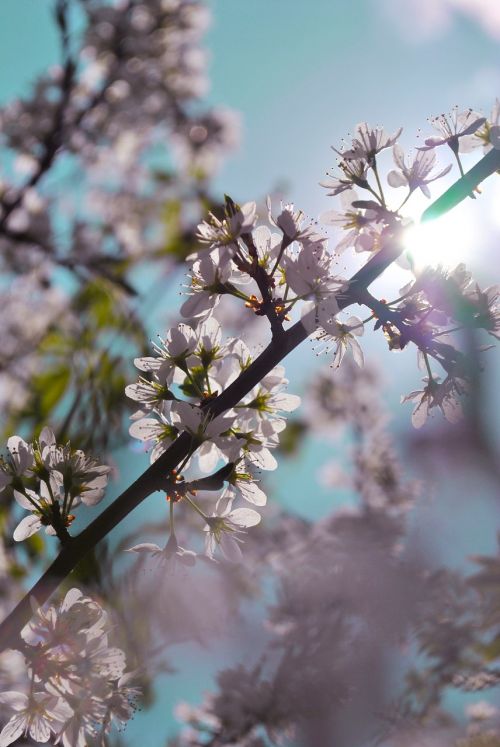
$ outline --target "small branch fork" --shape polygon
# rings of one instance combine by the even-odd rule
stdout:
[[[192,440],[188,432],[183,432],[169,448],[107,508],[77,536],[69,539],[50,566],[32,588],[0,625],[0,650],[16,645],[21,630],[32,617],[31,596],[40,604],[45,603],[63,580],[76,566],[101,540],[147,497],[155,491],[164,489],[166,477],[186,458],[192,446]],[[309,336],[306,327],[299,321],[289,328],[273,335],[271,342],[247,369],[226,389],[218,396],[206,404],[205,409],[213,418],[238,404],[247,393],[284,358]],[[336,298],[340,311],[354,304],[367,305],[378,315],[390,313],[386,306],[368,293],[367,289],[398,257],[404,248],[400,240],[393,238],[352,277],[345,291]],[[463,196],[469,195],[469,189]]]

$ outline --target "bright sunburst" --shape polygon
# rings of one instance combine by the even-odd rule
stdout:
[[[441,265],[451,269],[461,262],[467,262],[474,248],[474,227],[470,218],[459,211],[452,211],[443,217],[424,223],[417,223],[406,231],[404,242],[416,269],[420,270],[427,266]]]

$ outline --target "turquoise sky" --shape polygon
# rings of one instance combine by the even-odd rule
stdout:
[[[241,149],[232,156],[217,179],[217,188],[241,201],[261,198],[277,184],[286,184],[289,196],[313,216],[333,206],[317,184],[335,161],[330,145],[338,145],[359,120],[384,125],[391,131],[404,124],[406,143],[412,145],[418,128],[426,129],[426,117],[448,110],[453,105],[489,108],[500,91],[499,43],[484,33],[472,20],[456,16],[447,31],[425,41],[412,38],[411,17],[403,31],[383,9],[387,5],[380,0],[210,0],[214,22],[206,40],[210,53],[211,103],[230,107],[240,112],[243,124]],[[38,73],[58,61],[58,43],[50,17],[51,0],[2,0],[0,7],[0,99],[2,103],[27,90]],[[167,679],[153,714],[138,715],[125,734],[130,744],[158,747],[172,722],[164,715],[179,698],[197,698],[208,680],[204,673],[197,682],[191,671],[180,680],[174,694]],[[414,368],[414,355],[392,357],[386,375],[388,401],[395,406],[401,393],[409,390],[408,375]],[[285,464],[275,485],[278,497],[290,506],[289,487],[292,476],[296,495],[310,489],[309,468],[317,456],[309,453],[302,471]],[[311,510],[318,515],[324,511],[326,492],[317,489],[311,497]],[[290,372],[297,371],[311,351],[305,348],[291,358]],[[367,348],[384,364],[381,342],[367,340]],[[396,425],[409,421],[409,408],[395,410]],[[400,6],[410,6],[409,0],[399,0]]]

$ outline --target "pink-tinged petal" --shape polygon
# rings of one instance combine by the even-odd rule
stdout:
[[[230,487],[228,487],[217,500],[215,510],[218,515],[227,516],[231,510],[235,497],[234,490]]]
[[[31,501],[23,494],[16,490],[14,490],[14,497],[17,503],[23,508],[31,511],[34,510],[35,506],[36,505],[39,506],[39,496],[33,491],[29,489],[25,490],[32,499]]]
[[[45,743],[49,740],[50,736],[50,729],[47,718],[44,718],[40,715],[35,715],[32,719],[30,727],[29,732],[32,738],[37,742]]]
[[[196,563],[196,553],[192,551],[179,547],[175,557],[184,565],[188,567],[193,567]]]
[[[402,173],[394,170],[391,170],[387,176],[387,181],[390,186],[396,188],[407,185],[408,181]]]
[[[369,233],[363,233],[358,235],[355,241],[355,252],[372,251],[375,243],[375,239],[373,235]]]
[[[341,364],[346,352],[346,347],[339,339],[332,363],[333,368],[338,368]]]
[[[282,410],[286,412],[291,412],[299,407],[301,403],[301,398],[297,395],[289,394],[285,393],[281,393],[273,396],[272,401],[273,406],[278,410]]]
[[[433,136],[430,137],[425,139],[425,145],[429,148],[436,147],[445,143],[447,141],[443,137]],[[421,147],[417,149],[420,150],[424,150],[426,149]]]
[[[278,464],[275,458],[267,448],[263,447],[258,450],[253,450],[249,452],[248,457],[251,462],[256,465],[261,469],[271,471],[277,469]]]
[[[347,249],[353,245],[356,239],[357,235],[356,231],[349,231],[343,239],[336,245],[335,250],[338,254],[341,254]]]
[[[431,197],[431,193],[427,185],[423,183],[419,185],[420,187],[421,192],[423,193],[425,197],[429,199]]]
[[[428,417],[429,411],[429,403],[427,398],[422,398],[420,402],[413,411],[412,416],[412,423],[414,427],[418,429],[422,427],[425,423]]]
[[[267,496],[256,483],[248,482],[238,482],[237,486],[243,498],[254,505],[263,506],[267,503]]]
[[[50,427],[46,426],[42,429],[40,434],[39,441],[41,447],[42,453],[45,448],[52,447],[56,445],[56,440],[55,435],[53,431]]]
[[[358,342],[355,338],[350,338],[350,344],[352,353],[354,361],[359,367],[363,367],[364,363],[364,357],[362,349]]]
[[[162,362],[161,358],[149,357],[143,357],[139,358],[134,358],[134,365],[140,370],[146,372],[152,371],[156,371],[160,366]]]
[[[61,605],[61,612],[65,612],[69,609],[76,603],[85,599],[81,591],[74,587],[67,592]]]
[[[135,421],[129,426],[129,434],[133,437],[145,441],[149,441],[155,439],[161,429],[161,424],[156,420],[152,418],[143,418],[143,419]]]
[[[20,436],[11,436],[7,442],[7,447],[11,455],[16,467],[16,472],[19,474],[23,473],[26,469],[32,465],[33,461],[33,452],[31,447]]]
[[[461,405],[458,401],[448,398],[443,401],[441,408],[444,415],[446,419],[449,423],[455,424],[461,421],[463,417],[463,413]]]
[[[194,432],[197,432],[204,418],[204,414],[201,409],[185,401],[177,401],[172,403],[171,410],[172,419],[175,420],[175,424],[182,429],[184,428]]]
[[[229,561],[235,563],[241,562],[243,556],[240,547],[239,542],[232,537],[226,533],[223,533],[220,539],[220,548],[225,558]]]
[[[397,167],[401,170],[405,169],[404,157],[404,153],[403,149],[400,145],[396,143],[393,147],[393,158],[395,163]]]
[[[28,702],[28,698],[26,694],[15,691],[7,691],[0,693],[0,702],[6,705],[10,708],[16,711],[21,711],[26,709]]]
[[[15,714],[6,724],[0,733],[0,747],[6,747],[18,739],[24,731],[27,724],[27,720],[25,714]]]
[[[486,121],[486,117],[480,117],[473,121],[469,126],[459,132],[461,136],[465,136],[470,135],[477,131]]]
[[[347,320],[344,325],[353,334],[360,336],[364,335],[364,325],[361,319],[355,316],[350,316]]]
[[[156,444],[153,448],[150,455],[150,464],[154,463],[167,449],[171,443],[173,439],[169,438],[161,441]]]
[[[219,460],[219,451],[213,443],[205,442],[198,450],[196,453],[198,460],[200,470],[205,474],[212,472],[215,468]]]
[[[209,292],[201,291],[190,295],[181,307],[180,312],[183,317],[190,318],[200,316],[208,312],[215,307],[218,302],[218,296]]]
[[[142,543],[127,549],[126,552],[144,553],[148,553],[157,554],[162,552],[162,548],[157,545],[153,543]]]
[[[319,221],[324,225],[335,225],[342,224],[345,220],[345,215],[334,210],[330,210],[323,213],[319,215]]]
[[[247,528],[259,524],[261,520],[260,514],[252,509],[248,508],[240,508],[232,510],[229,514],[227,518],[239,526]]]
[[[41,522],[39,517],[35,515],[31,515],[24,518],[15,529],[13,536],[15,541],[21,541],[31,536],[41,529]]]

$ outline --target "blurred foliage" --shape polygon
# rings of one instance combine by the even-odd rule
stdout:
[[[52,424],[59,442],[71,441],[74,447],[99,451],[107,451],[120,442],[124,435],[123,418],[129,407],[124,388],[133,376],[132,358],[146,352],[148,344],[145,328],[128,304],[123,292],[114,284],[104,279],[93,279],[82,285],[71,300],[68,317],[59,324],[52,324],[40,342],[38,349],[38,369],[30,379],[30,396],[22,408],[12,414],[3,429],[3,438],[20,430],[26,432],[28,427],[31,434],[38,434],[45,424]]]

